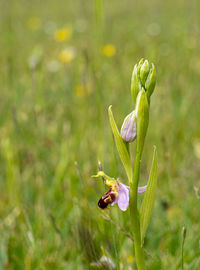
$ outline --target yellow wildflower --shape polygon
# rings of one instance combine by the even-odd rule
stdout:
[[[111,44],[108,44],[104,46],[102,50],[103,55],[105,55],[107,57],[111,57],[115,55],[116,51],[116,50],[115,46]]]
[[[66,48],[62,50],[59,55],[59,60],[64,63],[68,63],[72,61],[75,57],[75,52],[73,48]]]
[[[128,264],[132,264],[134,260],[134,257],[130,255],[130,256],[127,257],[127,262]]]
[[[85,90],[83,86],[84,85],[78,85],[77,87],[76,85],[75,92],[76,96],[80,97],[85,95]]]
[[[92,90],[91,86],[90,84],[86,84],[86,86],[82,85],[77,85],[75,89],[75,94],[77,97],[81,97],[86,95],[87,93],[88,95],[91,94]]]
[[[58,42],[62,42],[70,39],[71,37],[71,29],[70,29],[66,27],[65,28],[59,29],[54,33],[54,39]]]
[[[34,31],[39,29],[41,26],[41,22],[40,18],[33,16],[34,17],[30,17],[27,22],[28,27],[32,30]]]

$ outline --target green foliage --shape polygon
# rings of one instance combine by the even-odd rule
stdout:
[[[156,195],[157,179],[157,173],[158,169],[157,160],[157,151],[155,146],[153,156],[152,165],[149,176],[148,183],[142,203],[140,211],[140,219],[141,237],[141,241],[143,246],[144,239],[148,225],[149,225],[150,219],[153,211],[154,203]]]
[[[112,110],[112,106],[110,106],[108,110],[109,115],[110,123],[115,140],[116,146],[121,160],[126,171],[129,180],[132,176],[132,169],[131,164],[130,155],[128,151],[128,147],[126,143],[126,142],[123,141],[116,125],[113,115]]]

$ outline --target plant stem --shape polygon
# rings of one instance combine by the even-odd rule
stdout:
[[[184,253],[184,240],[182,240],[182,246],[181,250],[182,248],[181,253],[181,262],[182,270],[184,270],[184,261],[183,257]]]
[[[184,270],[184,246],[186,234],[186,228],[187,227],[183,226],[182,231],[182,238],[181,253],[181,260],[182,270]]]
[[[132,179],[130,179],[130,210],[131,220],[132,230],[134,241],[135,254],[137,267],[138,267],[138,270],[144,270],[146,269],[144,261],[144,257],[143,250],[141,246],[141,242],[140,225],[139,215],[137,207],[137,193],[138,185],[140,170],[141,152],[139,152],[137,148],[136,151],[134,166],[134,171]]]

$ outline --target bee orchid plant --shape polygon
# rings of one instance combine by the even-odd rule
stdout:
[[[100,170],[94,177],[102,177],[106,185],[109,189],[100,199],[98,203],[99,208],[104,210],[110,205],[118,204],[119,208],[123,211],[127,210],[128,205],[130,209],[131,229],[133,236],[135,253],[137,268],[140,270],[146,270],[143,248],[144,237],[152,214],[155,198],[155,194],[157,182],[157,153],[155,145],[154,150],[152,164],[147,185],[138,188],[140,172],[140,167],[143,149],[149,122],[149,114],[150,100],[156,84],[156,71],[154,65],[149,63],[148,60],[141,59],[139,63],[134,66],[131,81],[131,92],[134,108],[131,113],[126,116],[119,132],[112,113],[112,106],[109,107],[108,111],[111,128],[115,139],[115,141],[119,156],[126,172],[129,183],[129,187],[119,180],[110,177]],[[131,156],[129,149],[129,144],[134,141],[136,141],[136,148],[134,161],[134,165],[132,167]],[[142,193],[145,192],[141,207],[138,206],[138,193]]]

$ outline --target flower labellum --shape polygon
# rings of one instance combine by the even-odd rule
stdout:
[[[127,118],[125,118],[121,128],[121,136],[123,140],[127,142],[131,142],[135,140],[136,136],[136,111],[134,111],[125,117]]]
[[[98,202],[98,204],[99,208],[103,209],[107,208],[108,204],[111,204],[116,201],[118,195],[115,191],[114,193],[111,189],[106,193],[105,194],[103,197],[102,196]]]

